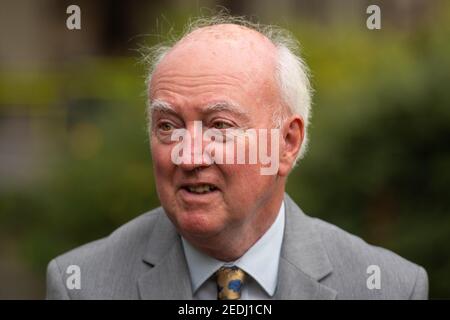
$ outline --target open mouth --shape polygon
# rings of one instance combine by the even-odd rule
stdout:
[[[219,190],[217,187],[211,184],[196,184],[194,185],[185,185],[181,187],[184,190],[190,193],[195,194],[206,194],[214,192]]]

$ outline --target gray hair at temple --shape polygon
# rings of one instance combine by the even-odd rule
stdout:
[[[148,127],[151,128],[151,110],[149,110],[152,101],[149,90],[153,72],[156,68],[158,64],[176,43],[192,32],[200,28],[220,24],[234,24],[243,26],[256,31],[266,36],[277,47],[278,53],[277,69],[275,77],[278,83],[282,99],[289,109],[289,114],[281,111],[274,114],[275,127],[280,127],[285,117],[290,114],[297,114],[303,119],[304,125],[304,138],[302,146],[296,160],[296,162],[303,157],[306,151],[308,143],[308,135],[307,130],[310,118],[311,108],[311,101],[312,91],[309,79],[309,70],[300,55],[299,43],[289,31],[273,25],[264,25],[257,23],[253,23],[242,17],[236,17],[225,14],[220,14],[212,17],[203,17],[194,19],[190,21],[181,36],[168,42],[160,44],[145,50],[143,59],[149,71],[147,78],[148,109]]]

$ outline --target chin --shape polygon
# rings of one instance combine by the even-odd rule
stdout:
[[[207,237],[212,236],[220,232],[223,228],[223,224],[218,221],[217,216],[212,217],[210,212],[194,212],[186,212],[181,215],[177,222],[179,231],[184,235],[196,237]]]

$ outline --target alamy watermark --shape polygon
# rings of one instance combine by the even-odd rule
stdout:
[[[381,270],[379,266],[377,265],[369,265],[366,270],[366,273],[370,275],[367,279],[366,281],[366,285],[369,290],[380,289],[381,289]]]
[[[366,21],[366,25],[369,30],[380,30],[381,28],[381,10],[379,6],[377,5],[369,5],[366,10],[366,14],[370,14]]]
[[[79,6],[77,5],[69,5],[66,10],[66,14],[70,14],[66,20],[66,25],[67,29],[72,30],[80,30],[81,28],[81,10]]]
[[[178,142],[172,150],[171,155],[172,162],[177,165],[184,164],[242,164],[262,164],[260,171],[261,175],[273,175],[277,173],[279,167],[280,133],[280,129],[276,128],[268,129],[263,128],[255,129],[238,129],[232,128],[221,130],[213,128],[209,128],[203,132],[202,121],[194,121],[194,126],[193,135],[188,129],[174,129],[169,140]]]
[[[69,265],[66,270],[66,274],[68,274],[68,276],[66,280],[66,286],[68,290],[80,290],[81,288],[81,270],[79,266],[77,265]]]

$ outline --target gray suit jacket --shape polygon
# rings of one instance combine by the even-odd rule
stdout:
[[[279,266],[278,284],[275,295],[275,299],[426,299],[428,294],[428,278],[424,269],[387,250],[370,245],[359,238],[323,221],[306,216],[287,194],[285,200],[286,213],[285,230]],[[47,299],[193,299],[189,273],[180,238],[171,222],[166,216],[161,207],[140,216],[119,228],[106,238],[88,244],[57,257],[49,263],[47,273]],[[367,280],[371,275],[367,273],[367,268],[371,265],[378,265],[380,272],[380,289],[368,289]],[[68,289],[67,282],[73,271],[67,272],[70,265],[79,266],[81,288]]]

